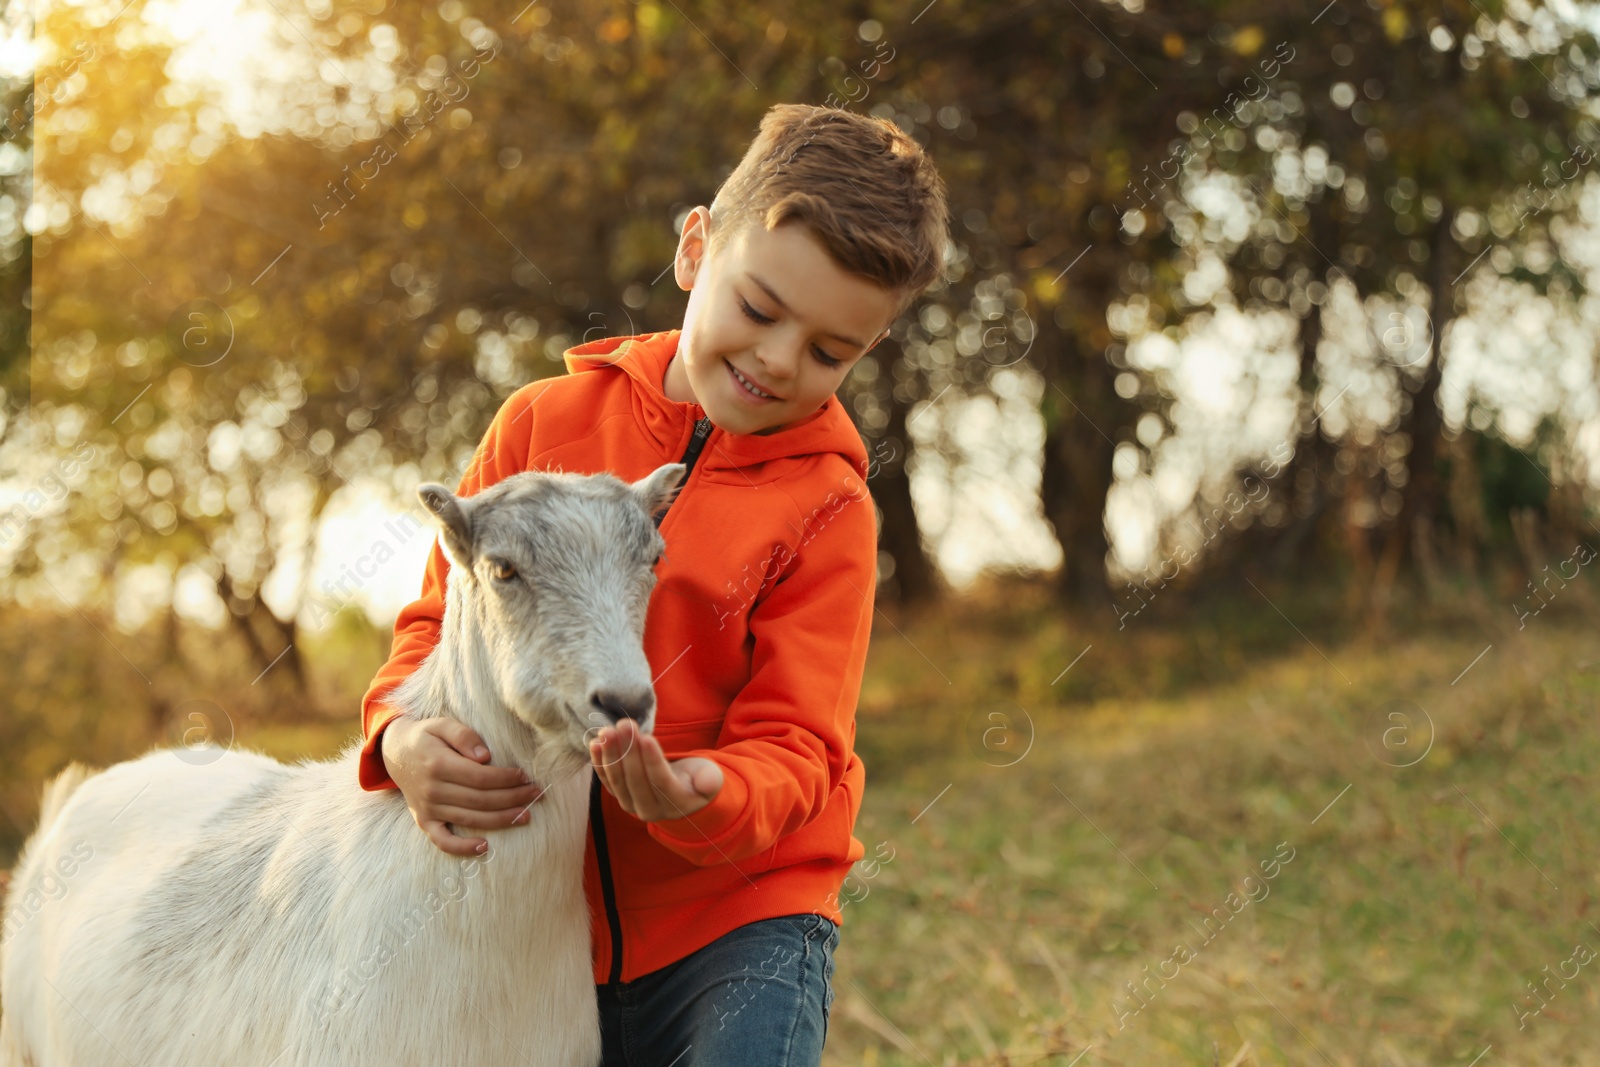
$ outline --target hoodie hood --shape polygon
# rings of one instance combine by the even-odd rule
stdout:
[[[679,343],[680,329],[625,337],[604,338],[565,350],[564,360],[568,373],[623,371],[635,381],[633,413],[641,428],[659,442],[664,453],[679,447],[692,424],[707,415],[701,404],[673,401],[663,393],[663,377]],[[787,429],[764,435],[734,433],[715,426],[698,463],[706,468],[733,469],[755,466],[774,460],[794,459],[813,454],[837,453],[845,458],[860,477],[867,478],[867,454],[860,436],[837,396],[832,394],[817,412]]]

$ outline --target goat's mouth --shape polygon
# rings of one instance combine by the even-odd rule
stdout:
[[[582,750],[586,760],[590,759],[589,746],[598,741],[601,731],[607,728],[616,729],[621,724],[603,720],[601,716],[593,713],[580,713],[568,704],[574,721],[579,724],[581,732]],[[641,734],[653,733],[653,715],[644,721],[634,720]],[[612,761],[618,761],[628,753],[626,751]]]
[[[543,703],[518,713],[516,717],[527,731],[534,745],[548,753],[560,752],[563,760],[570,759],[586,764],[591,761],[587,745],[598,732],[598,728],[591,728],[573,705],[563,700]]]

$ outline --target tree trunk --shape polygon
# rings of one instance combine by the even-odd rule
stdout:
[[[1468,575],[1477,575],[1480,569],[1480,554],[1490,543],[1490,531],[1484,507],[1482,478],[1477,459],[1478,433],[1467,426],[1446,447],[1449,458],[1448,508],[1452,519],[1452,561],[1458,570]]]
[[[1311,301],[1299,328],[1298,390],[1300,413],[1289,459],[1283,461],[1282,445],[1268,456],[1263,477],[1268,493],[1266,511],[1276,503],[1284,508],[1284,519],[1274,526],[1258,521],[1221,546],[1217,558],[1219,569],[1231,571],[1243,566],[1263,566],[1271,574],[1301,573],[1341,551],[1338,533],[1326,519],[1331,508],[1337,508],[1341,481],[1335,466],[1337,447],[1324,436],[1322,418],[1325,413],[1317,404],[1321,380],[1318,352],[1324,335],[1323,311],[1331,296],[1328,275],[1342,273],[1329,268],[1323,249],[1336,254],[1343,242],[1343,229],[1337,201],[1330,196],[1306,205],[1310,218],[1308,247],[1281,269],[1281,279],[1290,282],[1304,273],[1325,288],[1321,301]]]
[[[1095,610],[1112,605],[1106,566],[1109,543],[1104,522],[1105,503],[1112,479],[1113,440],[1103,428],[1114,405],[1110,368],[1102,352],[1086,353],[1075,334],[1058,326],[1052,315],[1042,315],[1036,338],[1045,385],[1040,411],[1045,425],[1041,488],[1042,508],[1062,551],[1063,565],[1058,577],[1058,593],[1068,605]]]
[[[1294,453],[1279,481],[1290,503],[1291,520],[1270,557],[1273,569],[1281,573],[1305,561],[1308,546],[1312,556],[1325,547],[1315,535],[1334,497],[1330,481],[1338,474],[1333,466],[1335,449],[1323,434],[1321,423],[1323,412],[1316,406],[1321,377],[1317,366],[1317,352],[1322,336],[1322,305],[1313,303],[1304,321],[1301,339],[1300,382],[1307,414]]]
[[[1333,483],[1338,476],[1334,463],[1337,448],[1323,433],[1322,416],[1326,413],[1316,406],[1321,383],[1318,355],[1324,332],[1323,311],[1331,296],[1328,271],[1318,271],[1325,289],[1321,302],[1312,302],[1303,321],[1300,338],[1299,385],[1305,408],[1294,453],[1280,480],[1289,501],[1292,518],[1270,558],[1273,569],[1280,572],[1306,562],[1307,546],[1313,556],[1333,547],[1316,535],[1330,506],[1338,500],[1337,488]],[[1308,205],[1314,250],[1329,249],[1336,255],[1344,240],[1338,202],[1326,197],[1320,202]],[[1322,262],[1320,255],[1312,262]]]
[[[310,698],[304,666],[295,643],[297,633],[294,621],[279,621],[257,595],[242,597],[235,591],[231,578],[224,567],[217,581],[217,588],[234,628],[245,642],[258,677],[274,666],[285,669],[291,678],[294,691],[303,698]],[[276,651],[271,651],[263,641],[253,620],[264,615],[267,621],[265,626],[277,636]]]
[[[904,606],[928,603],[942,595],[942,583],[924,547],[912,499],[907,468],[913,444],[906,426],[915,382],[900,383],[891,373],[884,375],[889,384],[887,403],[888,422],[883,435],[870,447],[869,470],[872,480],[872,495],[883,515],[879,546],[893,560],[893,573],[882,589],[886,599]],[[878,346],[884,357],[880,364],[889,369],[905,358],[888,338]]]
[[[1270,527],[1258,521],[1237,538],[1237,549],[1227,550],[1229,558],[1239,564],[1262,560],[1270,572],[1281,575],[1291,570],[1302,571],[1310,560],[1335,547],[1318,535],[1331,506],[1338,502],[1337,472],[1334,466],[1335,446],[1323,435],[1317,398],[1321,380],[1316,357],[1322,334],[1322,305],[1313,303],[1302,321],[1300,333],[1299,387],[1302,413],[1292,455],[1273,476],[1264,479],[1270,497],[1285,503],[1288,518],[1279,526]]]
[[[1388,532],[1373,585],[1373,606],[1381,617],[1403,562],[1417,563],[1433,586],[1434,544],[1442,496],[1437,457],[1441,454],[1443,421],[1437,397],[1442,379],[1442,341],[1453,311],[1447,260],[1454,209],[1446,204],[1432,232],[1430,255],[1430,359],[1419,383],[1404,374],[1400,380],[1411,395],[1410,410],[1402,417],[1401,428],[1410,438],[1407,482],[1404,488],[1401,510]]]

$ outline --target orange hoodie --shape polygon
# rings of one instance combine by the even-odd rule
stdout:
[[[836,395],[802,423],[768,435],[729,433],[713,426],[700,405],[668,400],[661,385],[680,333],[675,330],[585,343],[564,353],[568,375],[532,382],[505,400],[476,451],[457,492],[467,496],[524,469],[607,472],[632,482],[665,463],[683,461],[697,435],[704,443],[660,526],[667,547],[647,615],[644,645],[658,696],[654,732],[668,757],[703,756],[721,765],[725,784],[708,806],[684,818],[645,823],[623,811],[607,790],[593,794],[584,883],[590,908],[595,982],[628,981],[677,961],[740,925],[769,917],[816,911],[842,925],[838,892],[864,845],[852,834],[864,786],[864,765],[854,752],[856,706],[874,612],[877,530],[863,443]],[[381,732],[396,713],[382,698],[423,661],[438,640],[448,562],[436,542],[427,564],[421,597],[399,612],[391,652],[363,700],[362,789],[396,788],[376,750]]]

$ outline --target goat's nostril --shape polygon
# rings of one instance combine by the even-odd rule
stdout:
[[[609,689],[596,690],[591,696],[589,705],[611,723],[615,724],[625,719],[644,720],[653,710],[655,700],[653,692],[649,687],[629,690]]]

